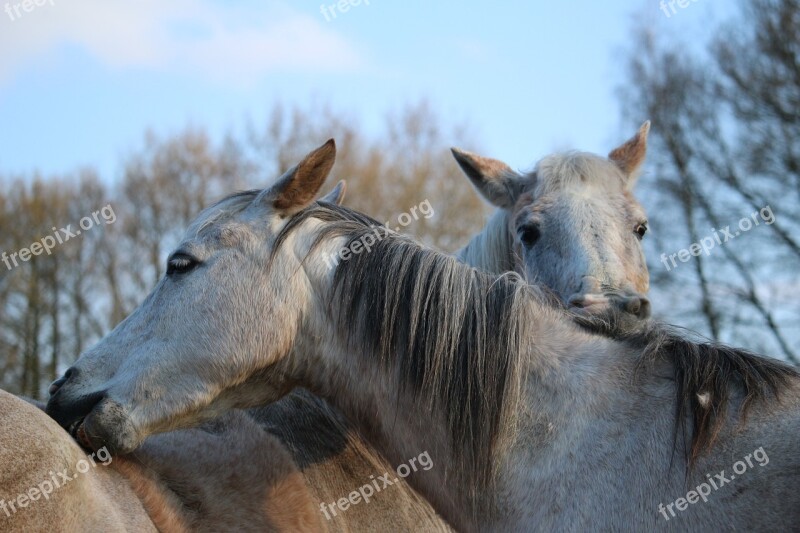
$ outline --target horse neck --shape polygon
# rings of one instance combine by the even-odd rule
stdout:
[[[497,209],[480,232],[472,237],[468,244],[455,253],[458,259],[471,266],[490,273],[500,274],[515,269],[513,246],[509,232],[509,214],[507,210]]]
[[[441,405],[431,408],[426,401],[420,401],[394,376],[394,370],[387,368],[377,353],[365,353],[369,349],[355,351],[348,342],[348,336],[322,309],[307,312],[307,318],[297,336],[294,351],[299,357],[294,363],[299,370],[298,381],[345,413],[366,439],[393,465],[404,465],[426,451],[434,464],[430,470],[413,472],[407,481],[424,496],[445,519],[458,529],[470,529],[491,499],[491,490],[476,490],[470,482],[479,477],[479,473],[468,471],[454,453],[463,443],[454,441],[447,422],[452,413],[446,412]],[[553,367],[560,364],[549,360],[551,353],[555,359],[565,355],[556,351],[576,353],[578,338],[568,351],[562,347],[571,344],[562,336],[556,340],[553,335],[568,334],[574,329],[553,311],[539,305],[531,298],[514,299],[510,296],[506,305],[513,305],[520,324],[535,324],[534,328],[517,331],[508,337],[531,336],[520,344],[522,353],[514,363],[518,365],[512,379],[526,382],[526,386],[543,381],[545,374],[553,376]],[[512,414],[504,419],[497,433],[502,450],[513,448],[515,444],[516,411],[512,408]],[[314,301],[331,302],[331,273],[309,277],[317,295]],[[560,401],[549,392],[525,401],[546,413],[550,404]],[[474,347],[481,352],[489,351],[485,346],[498,343],[496,338],[484,338],[484,347]],[[336,246],[321,246],[318,253],[327,254],[335,252]],[[512,384],[510,397],[518,398],[521,385]],[[533,346],[537,337],[547,336],[541,350]],[[504,483],[516,474],[506,472],[498,477]],[[363,324],[352,323],[349,327],[357,332]],[[507,456],[496,463],[509,464]],[[534,350],[541,359],[532,358]],[[395,282],[391,279],[385,279],[387,285]]]
[[[311,391],[330,402],[336,408],[345,414],[360,436],[385,459],[384,463],[396,469],[426,451],[434,466],[426,471],[419,467],[405,481],[425,498],[442,517],[459,530],[465,530],[461,522],[468,513],[466,499],[459,497],[454,464],[451,460],[452,447],[445,429],[444,413],[427,411],[402,392],[377,368],[364,365],[344,347],[323,348],[325,362],[319,367],[326,367],[327,371],[309,377],[306,384]],[[364,479],[365,483],[377,483],[381,490],[392,491],[393,487],[384,487],[382,478],[386,472],[374,471],[374,479]],[[388,479],[397,481],[398,475],[390,469]],[[299,350],[309,352],[319,349],[300,347]]]

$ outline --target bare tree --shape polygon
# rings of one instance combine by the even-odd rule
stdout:
[[[654,229],[662,235],[648,255],[662,262],[651,267],[659,310],[671,321],[702,330],[713,338],[741,344],[756,350],[774,352],[798,363],[797,345],[800,316],[795,305],[780,296],[791,290],[797,296],[796,272],[800,269],[797,234],[800,228],[798,156],[800,152],[800,0],[741,0],[742,16],[716,30],[707,55],[695,57],[679,42],[661,43],[652,30],[641,31],[629,57],[629,76],[620,95],[628,118],[648,117],[654,121],[652,153],[659,173],[655,179],[643,178]],[[732,242],[718,242],[713,250],[691,258],[691,265],[676,263],[669,255],[715,235],[730,225]],[[762,217],[754,231],[736,231],[736,223],[757,213]]]

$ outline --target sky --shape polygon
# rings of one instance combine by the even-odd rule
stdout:
[[[529,0],[492,3],[416,0],[237,1],[187,0],[121,2],[114,0],[31,0],[26,12],[21,0],[0,1],[0,175],[60,174],[91,165],[111,180],[121,172],[123,158],[142,144],[146,128],[166,137],[191,125],[205,127],[217,138],[229,131],[243,131],[249,119],[262,122],[276,103],[307,108],[313,101],[356,116],[367,133],[379,131],[388,114],[425,98],[447,124],[465,123],[486,154],[525,169],[551,150],[572,148],[604,153],[635,132],[639,124],[624,123],[616,92],[624,75],[624,53],[631,45],[634,14],[656,31],[680,33],[690,47],[701,47],[709,17],[724,15],[723,0],[686,0],[688,5],[667,16],[657,0],[533,2]]]

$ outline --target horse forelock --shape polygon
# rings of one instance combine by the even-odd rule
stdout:
[[[535,185],[535,197],[541,197],[549,193],[555,193],[573,191],[580,191],[589,188],[601,188],[614,192],[622,192],[625,188],[625,176],[615,164],[607,159],[590,153],[575,151],[550,155],[542,159],[537,165],[532,176],[536,175],[532,180]]]

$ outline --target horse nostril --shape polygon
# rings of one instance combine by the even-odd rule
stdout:
[[[53,382],[50,386],[48,391],[51,396],[55,394],[63,385],[66,381],[66,377],[61,377]]]
[[[580,296],[573,296],[569,299],[568,304],[571,306],[578,308],[584,308],[585,299],[582,295]]]
[[[646,318],[650,316],[651,312],[651,304],[648,298],[642,296],[641,301],[642,299],[640,314],[638,315],[642,318]]]
[[[641,318],[647,318],[650,314],[650,303],[648,298],[641,296],[629,298],[625,305],[625,311]]]
[[[50,386],[48,391],[51,396],[55,394],[71,377],[75,376],[79,372],[73,367],[69,367],[66,371],[62,377],[54,381]]]

